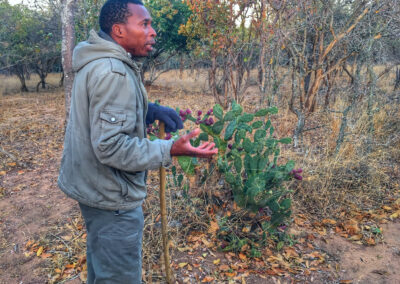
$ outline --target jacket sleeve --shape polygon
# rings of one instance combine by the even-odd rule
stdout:
[[[167,140],[159,140],[151,141],[145,137],[144,117],[140,117],[146,112],[137,108],[143,107],[142,96],[137,86],[127,74],[123,74],[112,72],[108,72],[98,76],[93,84],[89,84],[89,108],[90,132],[92,147],[94,152],[99,161],[103,164],[127,172],[135,172],[158,168],[161,166],[169,166],[172,159],[170,153],[173,141]]]

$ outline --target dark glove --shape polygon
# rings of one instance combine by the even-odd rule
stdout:
[[[146,117],[146,123],[147,125],[152,124],[156,119],[165,123],[165,130],[167,133],[174,132],[178,129],[182,129],[183,128],[183,124],[181,119],[177,113],[176,112],[176,111],[171,108],[158,105],[157,105],[153,103],[149,103],[148,106],[148,111]]]

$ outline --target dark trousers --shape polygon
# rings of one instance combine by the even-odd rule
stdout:
[[[87,234],[87,260],[88,284],[136,284],[141,283],[142,262],[141,258],[142,242],[142,237],[144,222],[142,210],[141,206],[129,211],[110,211],[94,208],[79,204],[84,219],[86,224]]]

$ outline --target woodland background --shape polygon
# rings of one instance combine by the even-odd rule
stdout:
[[[291,283],[296,282],[335,283],[398,283],[400,279],[396,268],[400,259],[399,242],[400,186],[400,2],[396,0],[364,1],[315,0],[293,1],[203,1],[147,0],[144,4],[151,12],[158,36],[155,52],[143,61],[143,75],[150,99],[175,108],[207,111],[216,103],[229,110],[233,99],[250,112],[276,105],[280,112],[270,117],[278,137],[293,137],[293,143],[281,147],[281,161],[294,160],[303,173],[302,181],[290,181],[285,185],[291,190],[292,216],[261,245],[257,244],[257,225],[263,217],[263,212],[251,213],[236,206],[229,187],[215,173],[203,182],[201,168],[210,169],[210,162],[202,161],[193,177],[169,169],[167,194],[169,205],[168,215],[173,269],[177,280],[184,283],[212,282],[219,283]],[[57,189],[56,183],[73,74],[65,60],[76,43],[86,39],[91,29],[98,30],[97,16],[103,1],[44,1],[16,5],[0,0],[0,165],[0,283],[79,283],[85,280],[85,230],[77,206]],[[158,172],[151,172],[149,180],[149,194],[144,206],[146,223],[143,256],[144,280],[148,283],[165,281],[162,266],[158,196]],[[185,123],[185,131],[194,128],[193,124]]]

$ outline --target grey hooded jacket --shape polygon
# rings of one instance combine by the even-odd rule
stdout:
[[[145,171],[169,165],[171,161],[170,151],[173,141],[159,140],[151,141],[146,138],[146,130],[145,119],[148,105],[146,91],[141,82],[139,68],[124,49],[117,44],[99,37],[96,32],[91,31],[89,39],[78,44],[74,50],[73,59],[73,67],[76,72],[72,92],[70,115],[65,136],[63,156],[58,180],[58,184],[62,191],[72,198],[88,206],[108,210],[127,210],[135,208],[141,205],[146,195]]]

